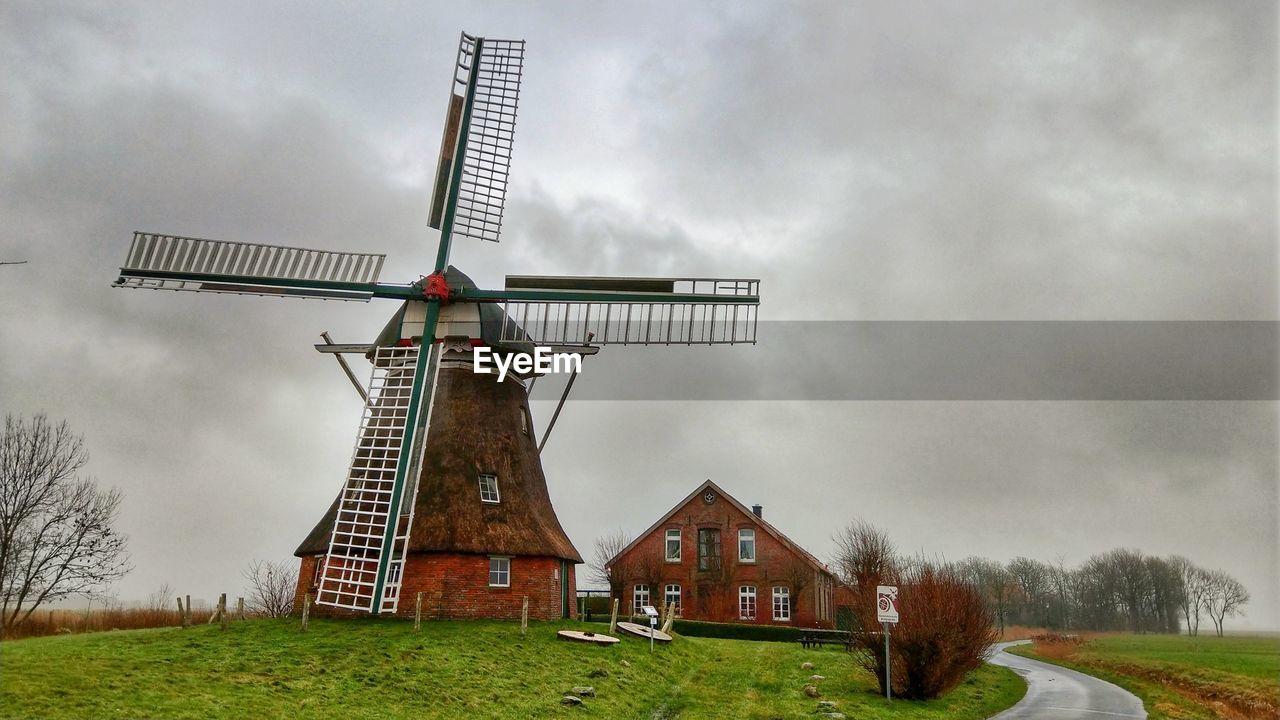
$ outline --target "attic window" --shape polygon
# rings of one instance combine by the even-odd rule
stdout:
[[[738,534],[739,561],[743,563],[754,563],[756,560],[756,550],[755,533],[754,529],[739,529]]]
[[[490,474],[480,474],[479,479],[480,497],[482,502],[496,504],[500,502],[497,476]]]
[[[520,425],[522,434],[527,436],[529,433],[528,410],[523,405],[520,409]]]

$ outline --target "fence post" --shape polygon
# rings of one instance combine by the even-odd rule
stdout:
[[[224,630],[228,629],[229,614],[226,608],[227,604],[226,599],[227,598],[226,593],[221,593],[219,600],[219,606],[218,611],[221,629]]]
[[[619,606],[619,598],[613,598],[611,618],[610,623],[609,634],[612,635],[616,633],[617,621]]]
[[[245,603],[243,597],[238,597],[237,602],[237,619],[241,621],[245,620]]]
[[[185,606],[184,627],[190,627],[192,624],[192,608],[191,597],[189,594],[184,597],[186,597]]]
[[[414,630],[419,632],[421,625],[422,606],[423,592],[417,592],[415,598]]]
[[[311,604],[311,594],[307,592],[304,596],[304,601],[302,613],[301,629],[304,633],[307,628],[309,617],[309,611]]]
[[[523,597],[521,620],[521,634],[524,635],[527,633],[528,619],[528,613],[529,601],[527,595]]]

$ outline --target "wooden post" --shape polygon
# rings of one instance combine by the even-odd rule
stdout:
[[[524,635],[527,633],[528,621],[528,613],[529,601],[527,595],[523,597],[521,620],[521,634]]]
[[[229,614],[227,611],[226,593],[221,593],[219,600],[218,613],[221,630],[228,630]]]
[[[616,633],[617,621],[619,606],[619,598],[614,598],[613,600],[611,618],[610,623],[609,634],[612,635]]]
[[[421,625],[423,592],[417,592],[415,598],[414,630],[419,632]]]
[[[302,622],[301,629],[305,632],[307,628],[309,617],[309,611],[311,604],[311,594],[307,592],[304,596],[304,601],[302,613]]]
[[[666,618],[661,628],[661,631],[669,634],[674,622],[674,616],[677,609],[675,604],[669,602],[667,606]]]
[[[179,626],[185,628],[186,626],[185,617],[185,613],[183,605],[183,601],[181,596],[176,598],[179,615]]]
[[[184,622],[184,627],[190,627],[192,623],[192,610],[191,597],[188,593],[186,596]]]
[[[56,628],[54,624],[54,610],[48,610],[48,622],[49,628],[51,632],[56,632]]]
[[[243,597],[238,597],[237,602],[237,619],[241,621],[245,620],[245,603]]]

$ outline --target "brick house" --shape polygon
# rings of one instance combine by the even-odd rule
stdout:
[[[423,593],[423,615],[434,618],[519,618],[525,596],[529,599],[529,618],[546,620],[572,617],[575,613],[575,566],[583,560],[565,533],[552,505],[529,412],[527,383],[531,377],[512,372],[500,383],[496,374],[477,374],[472,370],[472,346],[483,343],[503,352],[511,350],[498,344],[501,324],[509,321],[496,306],[458,305],[441,310],[441,356],[430,417],[430,426],[412,498],[412,514],[400,516],[409,525],[403,566],[392,566],[389,582],[398,585],[397,615],[413,616],[417,593]],[[342,499],[339,495],[294,552],[300,561],[294,608],[302,608],[304,594],[322,598],[321,574]],[[377,345],[390,345],[411,336],[425,310],[407,302],[379,337]],[[475,287],[468,278],[451,267],[447,276],[451,287]],[[341,608],[317,604],[311,612],[332,615],[350,614]],[[377,435],[361,438],[361,447],[381,448]],[[356,592],[356,583],[336,585],[339,592]],[[377,564],[368,560],[357,571]]]
[[[834,627],[833,593],[837,583],[830,569],[763,519],[761,505],[749,509],[708,479],[612,558],[607,567],[615,579],[613,591],[622,595],[623,606],[636,614],[642,605],[662,606],[674,602],[682,618],[720,622],[790,625],[798,627]]]

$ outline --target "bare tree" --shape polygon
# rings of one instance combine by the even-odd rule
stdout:
[[[1209,573],[1191,562],[1188,558],[1181,556],[1173,556],[1168,559],[1179,579],[1177,600],[1184,617],[1189,636],[1197,636],[1206,594],[1209,589]]]
[[[147,608],[154,611],[169,610],[174,601],[174,591],[172,587],[165,582],[156,590],[149,594],[147,601]]]
[[[1225,617],[1238,615],[1241,607],[1249,601],[1250,597],[1244,585],[1224,571],[1216,570],[1208,573],[1208,586],[1204,599],[1204,608],[1214,624],[1217,636],[1223,637],[1223,625]]]
[[[618,557],[620,553],[630,542],[630,538],[622,529],[613,533],[597,538],[594,544],[593,558],[589,566],[591,579],[595,582],[609,587],[611,597],[621,598],[624,591],[624,586],[630,574],[629,561]]]
[[[854,520],[832,537],[836,547],[835,566],[845,584],[856,590],[870,588],[874,592],[874,586],[893,571],[896,552],[892,542],[886,533],[863,520]]]
[[[287,561],[274,562],[255,560],[243,571],[243,576],[248,583],[248,595],[246,599],[246,607],[254,614],[275,618],[287,616],[292,610],[297,583],[297,564]]]
[[[813,566],[806,560],[795,554],[788,553],[787,558],[782,561],[779,570],[779,578],[789,587],[791,608],[798,608],[801,604],[802,592],[814,582],[816,572]]]
[[[970,582],[983,598],[992,616],[997,622],[1000,636],[1002,637],[1009,614],[1013,606],[1022,599],[1021,591],[1010,573],[1002,564],[977,556],[967,558],[959,563],[956,569]]]
[[[129,570],[125,537],[114,530],[122,495],[116,490],[100,490],[94,481],[77,476],[89,459],[81,437],[73,434],[65,421],[55,426],[42,414],[26,422],[8,415],[0,441],[0,629],[7,631],[26,620],[40,605],[74,595],[99,593]]]

